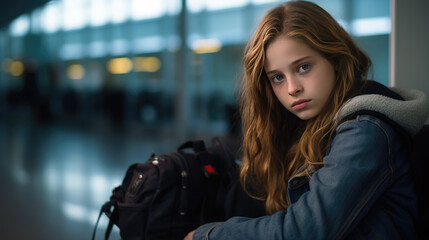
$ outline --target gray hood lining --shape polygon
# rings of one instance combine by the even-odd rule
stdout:
[[[376,94],[360,95],[348,100],[343,106],[337,114],[336,118],[340,118],[341,119],[355,112],[363,110],[368,110],[378,112],[384,115],[398,124],[408,132],[412,136],[418,132],[424,124],[429,114],[429,101],[423,92],[416,90],[410,90],[394,87],[390,89],[399,94],[405,101],[393,99],[385,96]]]

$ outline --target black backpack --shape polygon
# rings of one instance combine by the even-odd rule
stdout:
[[[91,239],[95,239],[98,222],[103,213],[110,219],[105,235],[105,239],[109,238],[113,225],[118,226],[122,239],[129,240],[153,239],[157,240],[166,239],[171,240],[184,238],[188,233],[204,223],[218,221],[224,221],[233,216],[240,216],[255,217],[265,215],[265,209],[263,203],[247,196],[242,189],[238,180],[239,168],[236,162],[238,146],[236,140],[215,138],[211,147],[207,149],[203,141],[189,141],[180,146],[177,151],[157,156],[153,154],[147,162],[133,164],[128,169],[121,185],[113,189],[110,199],[102,207]]]

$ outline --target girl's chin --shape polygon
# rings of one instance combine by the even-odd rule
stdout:
[[[311,111],[303,111],[301,112],[294,112],[295,115],[302,120],[306,121],[309,120],[310,120],[316,117],[317,115],[318,114]]]

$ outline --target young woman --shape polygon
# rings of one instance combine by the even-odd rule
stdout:
[[[410,174],[407,140],[421,128],[428,115],[429,104],[422,92],[399,89],[389,89],[378,83],[366,79],[371,62],[365,53],[359,49],[352,39],[330,15],[314,3],[302,1],[291,1],[272,10],[265,16],[247,47],[244,59],[245,67],[241,106],[244,132],[244,156],[241,174],[242,185],[250,185],[257,192],[256,197],[265,201],[267,212],[271,215],[253,219],[240,217],[234,217],[223,223],[212,223],[204,225],[189,234],[185,239],[247,239],[407,239],[417,239],[413,221],[417,213],[416,201]]]

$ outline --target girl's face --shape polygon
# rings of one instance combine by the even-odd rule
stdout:
[[[266,59],[264,68],[273,90],[278,99],[286,109],[304,121],[314,118],[320,113],[327,103],[330,95],[333,90],[335,81],[335,73],[334,66],[325,58],[319,53],[302,42],[288,38],[284,36],[279,36],[266,48]]]

